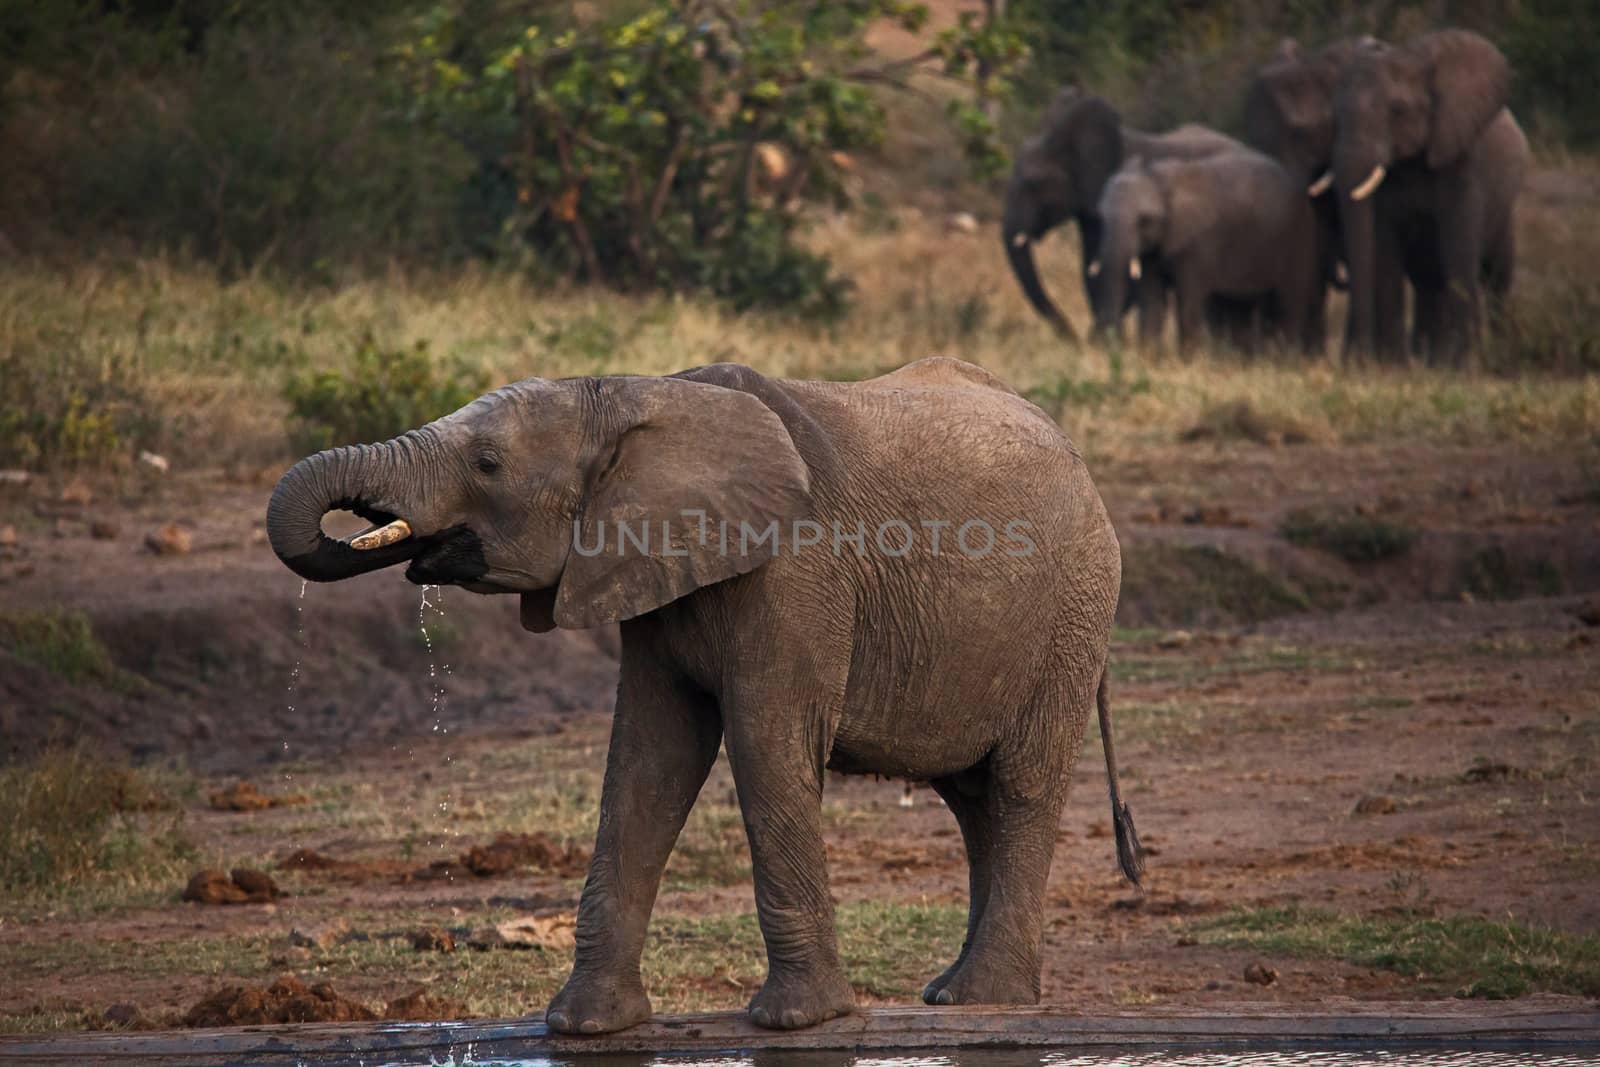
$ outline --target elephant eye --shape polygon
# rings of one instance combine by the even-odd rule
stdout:
[[[498,459],[494,455],[487,453],[479,455],[476,461],[476,467],[481,473],[488,474],[494,474],[500,470],[501,465]]]

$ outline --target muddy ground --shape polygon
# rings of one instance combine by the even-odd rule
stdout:
[[[1142,894],[1116,875],[1099,746],[1091,736],[1062,825],[1047,914],[1044,1000],[1086,1010],[1273,1000],[1325,1007],[1342,999],[1450,997],[1456,988],[1428,975],[1218,946],[1193,931],[1235,907],[1310,906],[1358,916],[1473,915],[1595,935],[1600,918],[1600,484],[1572,455],[1445,447],[1370,448],[1203,441],[1149,446],[1091,459],[1124,543],[1128,575],[1116,649],[1115,701],[1125,792],[1151,856]],[[471,953],[375,957],[361,945],[400,943],[424,926],[460,937],[491,919],[570,914],[582,881],[568,871],[525,868],[489,877],[416,877],[416,872],[512,829],[585,846],[616,668],[614,632],[530,636],[517,629],[515,603],[448,590],[421,616],[419,591],[390,572],[307,591],[274,561],[259,530],[272,471],[231,477],[184,475],[78,488],[40,480],[0,501],[18,543],[0,549],[0,604],[5,612],[81,610],[110,653],[114,673],[73,678],[0,649],[0,730],[8,758],[26,757],[51,739],[90,739],[151,763],[176,759],[201,781],[181,813],[199,858],[246,859],[271,871],[291,894],[273,903],[210,908],[180,902],[181,880],[151,899],[91,907],[33,907],[0,925],[0,1017],[71,1027],[116,1003],[168,1023],[229,980],[334,977],[341,992],[377,1005],[422,985],[474,1012],[541,1009],[567,959],[560,945],[516,955],[491,996]],[[842,909],[888,900],[945,916],[924,959],[890,964],[859,983],[863,1001],[907,999],[947,963],[948,916],[965,902],[965,870],[954,822],[927,788],[904,810],[900,783],[830,777],[828,829],[833,888]],[[723,768],[702,799],[723,821],[702,827],[693,866],[669,878],[657,909],[667,926],[750,913],[752,902]],[[1353,563],[1282,538],[1284,515],[1303,506],[1379,518],[1411,532],[1413,544],[1394,559]],[[759,959],[722,957],[690,939],[672,947],[692,974],[654,989],[658,1008],[740,1006],[760,979]],[[244,813],[212,810],[206,794],[242,777],[309,803]],[[173,520],[192,536],[187,554],[153,555],[143,538]],[[306,871],[285,860],[296,848],[368,866]],[[329,931],[328,945],[293,943],[293,931]],[[1244,980],[1257,962],[1278,975],[1266,986]]]

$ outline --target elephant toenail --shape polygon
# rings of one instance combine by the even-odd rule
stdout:
[[[935,997],[935,1004],[947,1006],[955,1004],[955,998],[949,989],[945,988],[938,991]]]
[[[750,1015],[753,1022],[760,1026],[770,1028],[772,1025],[771,1016],[765,1008],[758,1007],[751,1010]]]
[[[803,1018],[801,1013],[797,1010],[792,1009],[785,1012],[783,1018],[783,1024],[785,1028],[792,1029],[800,1027],[803,1023]]]
[[[595,1019],[586,1019],[581,1023],[579,1028],[580,1032],[587,1034],[596,1034],[601,1032],[602,1028],[601,1023]]]
[[[567,1030],[568,1026],[568,1020],[563,1012],[549,1011],[547,1014],[547,1025],[551,1028],[561,1031]]]

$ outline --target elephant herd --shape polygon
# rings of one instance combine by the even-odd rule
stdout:
[[[1069,219],[1079,231],[1084,289],[1097,331],[1118,332],[1125,312],[1136,307],[1140,344],[1159,344],[1170,294],[1176,310],[1179,347],[1189,349],[1209,330],[1243,346],[1263,335],[1315,353],[1325,347],[1328,289],[1347,288],[1345,354],[1459,363],[1476,347],[1486,320],[1485,302],[1509,291],[1514,267],[1513,207],[1529,163],[1528,143],[1506,104],[1512,75],[1508,61],[1492,43],[1474,32],[1447,28],[1396,46],[1368,37],[1340,40],[1313,51],[1287,40],[1255,75],[1244,100],[1244,142],[1195,124],[1156,135],[1125,126],[1107,101],[1066,89],[1053,100],[1040,133],[1020,146],[1005,197],[1002,234],[1010,264],[1027,299],[1064,337],[1079,336],[1042,286],[1031,245]],[[1410,333],[1407,329],[1407,285],[1411,292]]]

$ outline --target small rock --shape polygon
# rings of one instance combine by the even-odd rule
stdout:
[[[0,548],[11,548],[16,546],[19,542],[19,536],[14,525],[10,524],[0,525]]]
[[[1268,986],[1274,984],[1278,979],[1279,975],[1276,969],[1270,967],[1260,962],[1255,962],[1246,966],[1243,972],[1244,981],[1261,986]]]
[[[453,936],[446,930],[436,927],[414,931],[409,937],[414,950],[420,952],[427,952],[432,951],[449,953],[455,950],[455,944]]]
[[[97,540],[114,540],[120,535],[120,528],[115,522],[105,519],[94,519],[90,525],[90,536]]]
[[[1397,811],[1397,803],[1391,796],[1375,794],[1363,797],[1359,800],[1354,809],[1354,814],[1364,816],[1392,814]]]
[[[192,548],[192,537],[188,532],[175,523],[169,522],[146,535],[144,543],[146,548],[154,554],[163,556],[188,554]]]
[[[1190,632],[1182,630],[1175,630],[1165,634],[1157,641],[1157,646],[1162,649],[1177,649],[1184,648],[1193,642],[1193,636]]]
[[[59,498],[62,503],[81,507],[86,506],[93,501],[93,492],[82,480],[75,480],[62,489]]]
[[[1177,938],[1175,942],[1175,947],[1184,948],[1197,946],[1199,942],[1194,936],[1184,935]]]
[[[146,450],[140,452],[138,459],[140,465],[160,473],[167,473],[170,468],[169,460],[164,456]]]
[[[25,470],[17,469],[0,469],[0,491],[25,490],[32,480],[32,474]]]
[[[338,943],[348,929],[348,924],[340,919],[322,925],[292,928],[289,937],[291,945],[312,949],[327,949]]]
[[[967,234],[976,234],[979,230],[979,223],[975,216],[969,212],[958,212],[948,215],[945,221],[945,227],[948,232]]]
[[[122,1002],[109,1006],[102,1014],[103,1023],[113,1026],[131,1028],[141,1020],[140,1008],[132,1003]]]

